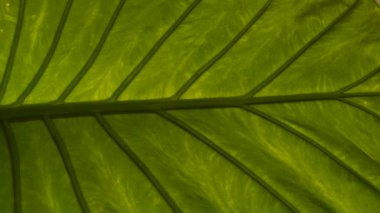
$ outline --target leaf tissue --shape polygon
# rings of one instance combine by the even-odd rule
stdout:
[[[0,0],[0,212],[8,213],[35,212],[41,213],[114,212],[243,212],[333,212],[374,213],[380,211],[380,6],[374,0],[122,0]]]

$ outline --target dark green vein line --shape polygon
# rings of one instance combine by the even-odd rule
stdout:
[[[2,123],[5,134],[5,135],[7,142],[10,156],[12,169],[13,191],[13,198],[14,212],[16,213],[20,213],[22,212],[21,187],[20,164],[18,149],[17,144],[14,134],[10,125],[7,120],[3,120]]]
[[[123,81],[119,86],[114,92],[108,100],[113,101],[117,100],[122,93],[130,84],[142,70],[145,66],[156,53],[159,49],[164,43],[174,32],[186,18],[201,1],[202,0],[195,0],[183,13],[175,22],[163,35],[154,45],[145,56],[139,63]]]
[[[44,116],[43,120],[60,154],[71,182],[73,189],[79,204],[83,212],[88,213],[90,212],[89,208],[82,191],[80,185],[79,181],[76,174],[73,164],[71,160],[70,155],[59,132],[59,131],[52,120],[47,116]]]
[[[273,0],[268,0],[260,10],[255,15],[241,30],[225,47],[212,58],[205,64],[196,71],[181,87],[171,98],[172,99],[179,99],[197,80],[208,70],[219,60],[241,39],[252,26],[256,23],[269,7]]]
[[[361,84],[372,77],[380,73],[380,67],[377,67],[377,68],[365,75],[361,78],[356,81],[355,81],[348,85],[338,90],[336,93],[340,94],[345,92]]]
[[[354,102],[347,99],[342,98],[337,100],[342,101],[340,102],[344,103],[350,106],[360,110],[380,120],[380,115],[364,106]]]
[[[6,89],[10,78],[11,72],[12,71],[18,47],[21,34],[22,27],[24,19],[25,7],[25,0],[20,0],[19,3],[18,15],[17,22],[13,39],[10,51],[5,69],[0,86],[0,102],[1,102],[5,94]]]
[[[329,31],[340,21],[347,15],[350,13],[355,6],[357,1],[355,1],[352,5],[335,19],[326,27],[324,29],[308,42],[300,49],[290,58],[281,66],[274,72],[265,79],[246,94],[245,93],[244,97],[251,97],[258,93],[260,91],[274,80],[296,61],[298,58],[312,46]]]
[[[50,62],[52,58],[53,57],[57,47],[60,40],[63,29],[68,17],[73,1],[74,0],[68,0],[62,15],[55,34],[51,45],[46,56],[45,56],[44,60],[32,80],[28,85],[27,87],[18,98],[14,104],[15,105],[17,105],[22,104],[26,97],[28,96],[38,83],[41,78],[49,65]]]
[[[359,97],[380,97],[380,92],[375,92],[373,93],[346,93],[338,95],[333,93],[296,94],[296,95],[256,97],[245,98],[237,97],[214,98],[194,99],[181,99],[177,100],[163,99],[149,100],[127,101],[107,102],[109,101],[88,102],[66,103],[56,103],[34,104],[15,106],[8,105],[6,106],[0,106],[0,119],[27,119],[36,118],[47,115],[61,116],[80,115],[87,115],[95,113],[118,113],[153,112],[163,110],[186,109],[218,108],[229,107],[238,107],[242,105],[272,104],[279,103],[301,102],[310,101],[322,101],[337,100],[338,98]]]
[[[62,93],[55,102],[59,103],[64,101],[67,98],[77,85],[90,69],[95,62],[101,51],[114,25],[126,1],[127,0],[120,0],[120,1],[114,12],[107,25],[96,47],[93,51],[91,55],[85,64],[79,72]]]
[[[257,109],[253,107],[246,106],[242,106],[241,108],[260,117],[294,135],[301,139],[312,146],[319,150],[324,154],[343,168],[362,181],[368,186],[375,191],[375,192],[380,193],[380,189],[374,184],[352,168],[347,164],[336,156],[326,148],[321,145],[320,144],[294,128],[274,117]]]
[[[285,205],[290,211],[295,212],[299,212],[296,207],[292,204],[283,196],[261,178],[254,172],[238,160],[216,144],[209,139],[181,120],[167,112],[164,111],[160,111],[156,113],[168,121],[186,132],[191,135],[210,148],[223,157],[228,161],[235,166],[253,180],[263,187],[269,193],[275,198]]]
[[[101,126],[114,141],[120,148],[135,164],[147,178],[149,180],[169,206],[174,212],[182,212],[182,211],[159,181],[155,176],[145,164],[138,156],[123,140],[120,136],[102,115],[98,113],[94,115],[96,119]]]

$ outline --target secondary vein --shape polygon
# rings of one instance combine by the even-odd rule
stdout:
[[[344,98],[339,98],[341,99],[337,99],[343,103],[348,105],[359,110],[368,114],[380,120],[380,115],[378,114],[374,111],[370,109],[369,109],[366,107],[352,101]]]
[[[155,176],[145,164],[138,156],[123,140],[120,136],[108,122],[101,114],[97,113],[96,112],[95,117],[96,119],[101,126],[106,132],[114,141],[119,147],[135,164],[146,177],[152,184],[156,189],[158,192],[167,203],[171,209],[175,212],[182,212],[182,211],[170,195]]]
[[[10,157],[12,169],[13,191],[13,204],[14,212],[17,213],[22,213],[21,184],[20,166],[20,162],[17,143],[12,129],[11,126],[7,120],[3,120],[2,123],[5,134],[6,139],[7,141]]]
[[[120,0],[105,29],[97,45],[93,51],[91,55],[85,64],[79,72],[69,84],[58,98],[56,101],[58,103],[63,102],[67,98],[77,85],[90,69],[95,62],[101,51],[114,25],[126,1],[127,0]]]
[[[274,0],[268,0],[264,5],[257,13],[241,30],[229,43],[205,64],[196,71],[180,88],[171,98],[174,99],[179,99],[196,81],[220,59],[233,47],[260,18],[265,12],[268,8],[272,2]]]
[[[260,185],[269,193],[275,198],[285,205],[290,211],[294,212],[298,212],[300,211],[275,189],[254,172],[238,160],[223,149],[196,130],[181,120],[167,112],[163,111],[156,113],[171,123],[188,133],[213,150],[224,158],[229,162],[235,166],[249,177]]]
[[[174,32],[187,17],[201,1],[202,0],[195,0],[183,13],[175,22],[162,36],[154,45],[139,63],[123,81],[110,97],[109,100],[117,100],[122,93],[138,75],[142,70],[145,66],[156,53],[164,43]]]
[[[11,47],[6,66],[0,86],[0,102],[2,101],[8,84],[13,67],[19,43],[22,28],[24,19],[25,7],[25,0],[20,0],[19,3],[19,8],[17,22],[13,39]]]
[[[61,37],[63,29],[67,20],[73,1],[74,0],[68,0],[66,4],[65,8],[63,12],[58,26],[51,45],[45,58],[37,72],[30,83],[29,83],[27,87],[18,98],[14,104],[17,105],[22,104],[27,96],[29,95],[36,86],[40,80],[44,73],[48,67],[50,62],[53,57]]]
[[[353,88],[360,85],[364,82],[368,80],[379,73],[380,73],[380,66],[365,75],[359,79],[338,90],[337,93],[344,93]]]
[[[243,96],[247,97],[250,97],[255,95],[274,80],[281,74],[289,67],[301,56],[312,46],[320,39],[329,31],[340,21],[354,9],[356,5],[356,0],[352,5],[336,18],[318,34],[310,40],[301,48],[290,58],[281,66],[275,71],[265,79],[252,89],[246,94]]]
[[[277,126],[294,135],[309,144],[317,149],[347,171],[359,179],[376,192],[380,194],[380,189],[374,184],[359,173],[342,160],[336,156],[333,153],[323,146],[316,141],[287,124],[272,116],[251,106],[242,106],[241,108],[264,119],[265,120]]]
[[[78,179],[72,162],[68,151],[62,137],[59,132],[59,131],[52,120],[47,116],[46,115],[43,119],[45,124],[48,129],[53,140],[60,154],[71,183],[78,202],[81,208],[84,213],[89,213],[90,211],[86,200],[81,189],[80,184]]]

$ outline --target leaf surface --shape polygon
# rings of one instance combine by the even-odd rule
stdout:
[[[4,212],[286,212],[376,212],[380,207],[380,8],[373,0],[260,0],[256,1],[234,0],[219,1],[215,0],[58,0],[0,0],[0,118],[2,125],[0,132],[0,209]]]

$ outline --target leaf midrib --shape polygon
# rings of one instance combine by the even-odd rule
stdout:
[[[155,112],[163,110],[197,109],[210,108],[239,107],[249,105],[286,103],[312,101],[334,100],[339,101],[344,98],[367,97],[380,97],[380,92],[346,93],[333,93],[318,93],[300,94],[276,96],[268,96],[250,97],[248,98],[243,96],[214,98],[182,99],[176,99],[166,98],[146,100],[111,101],[106,100],[98,101],[63,103],[54,102],[39,104],[10,105],[0,106],[0,119],[27,119],[40,118],[44,116],[64,116],[87,115],[95,113],[122,113],[149,112]]]

